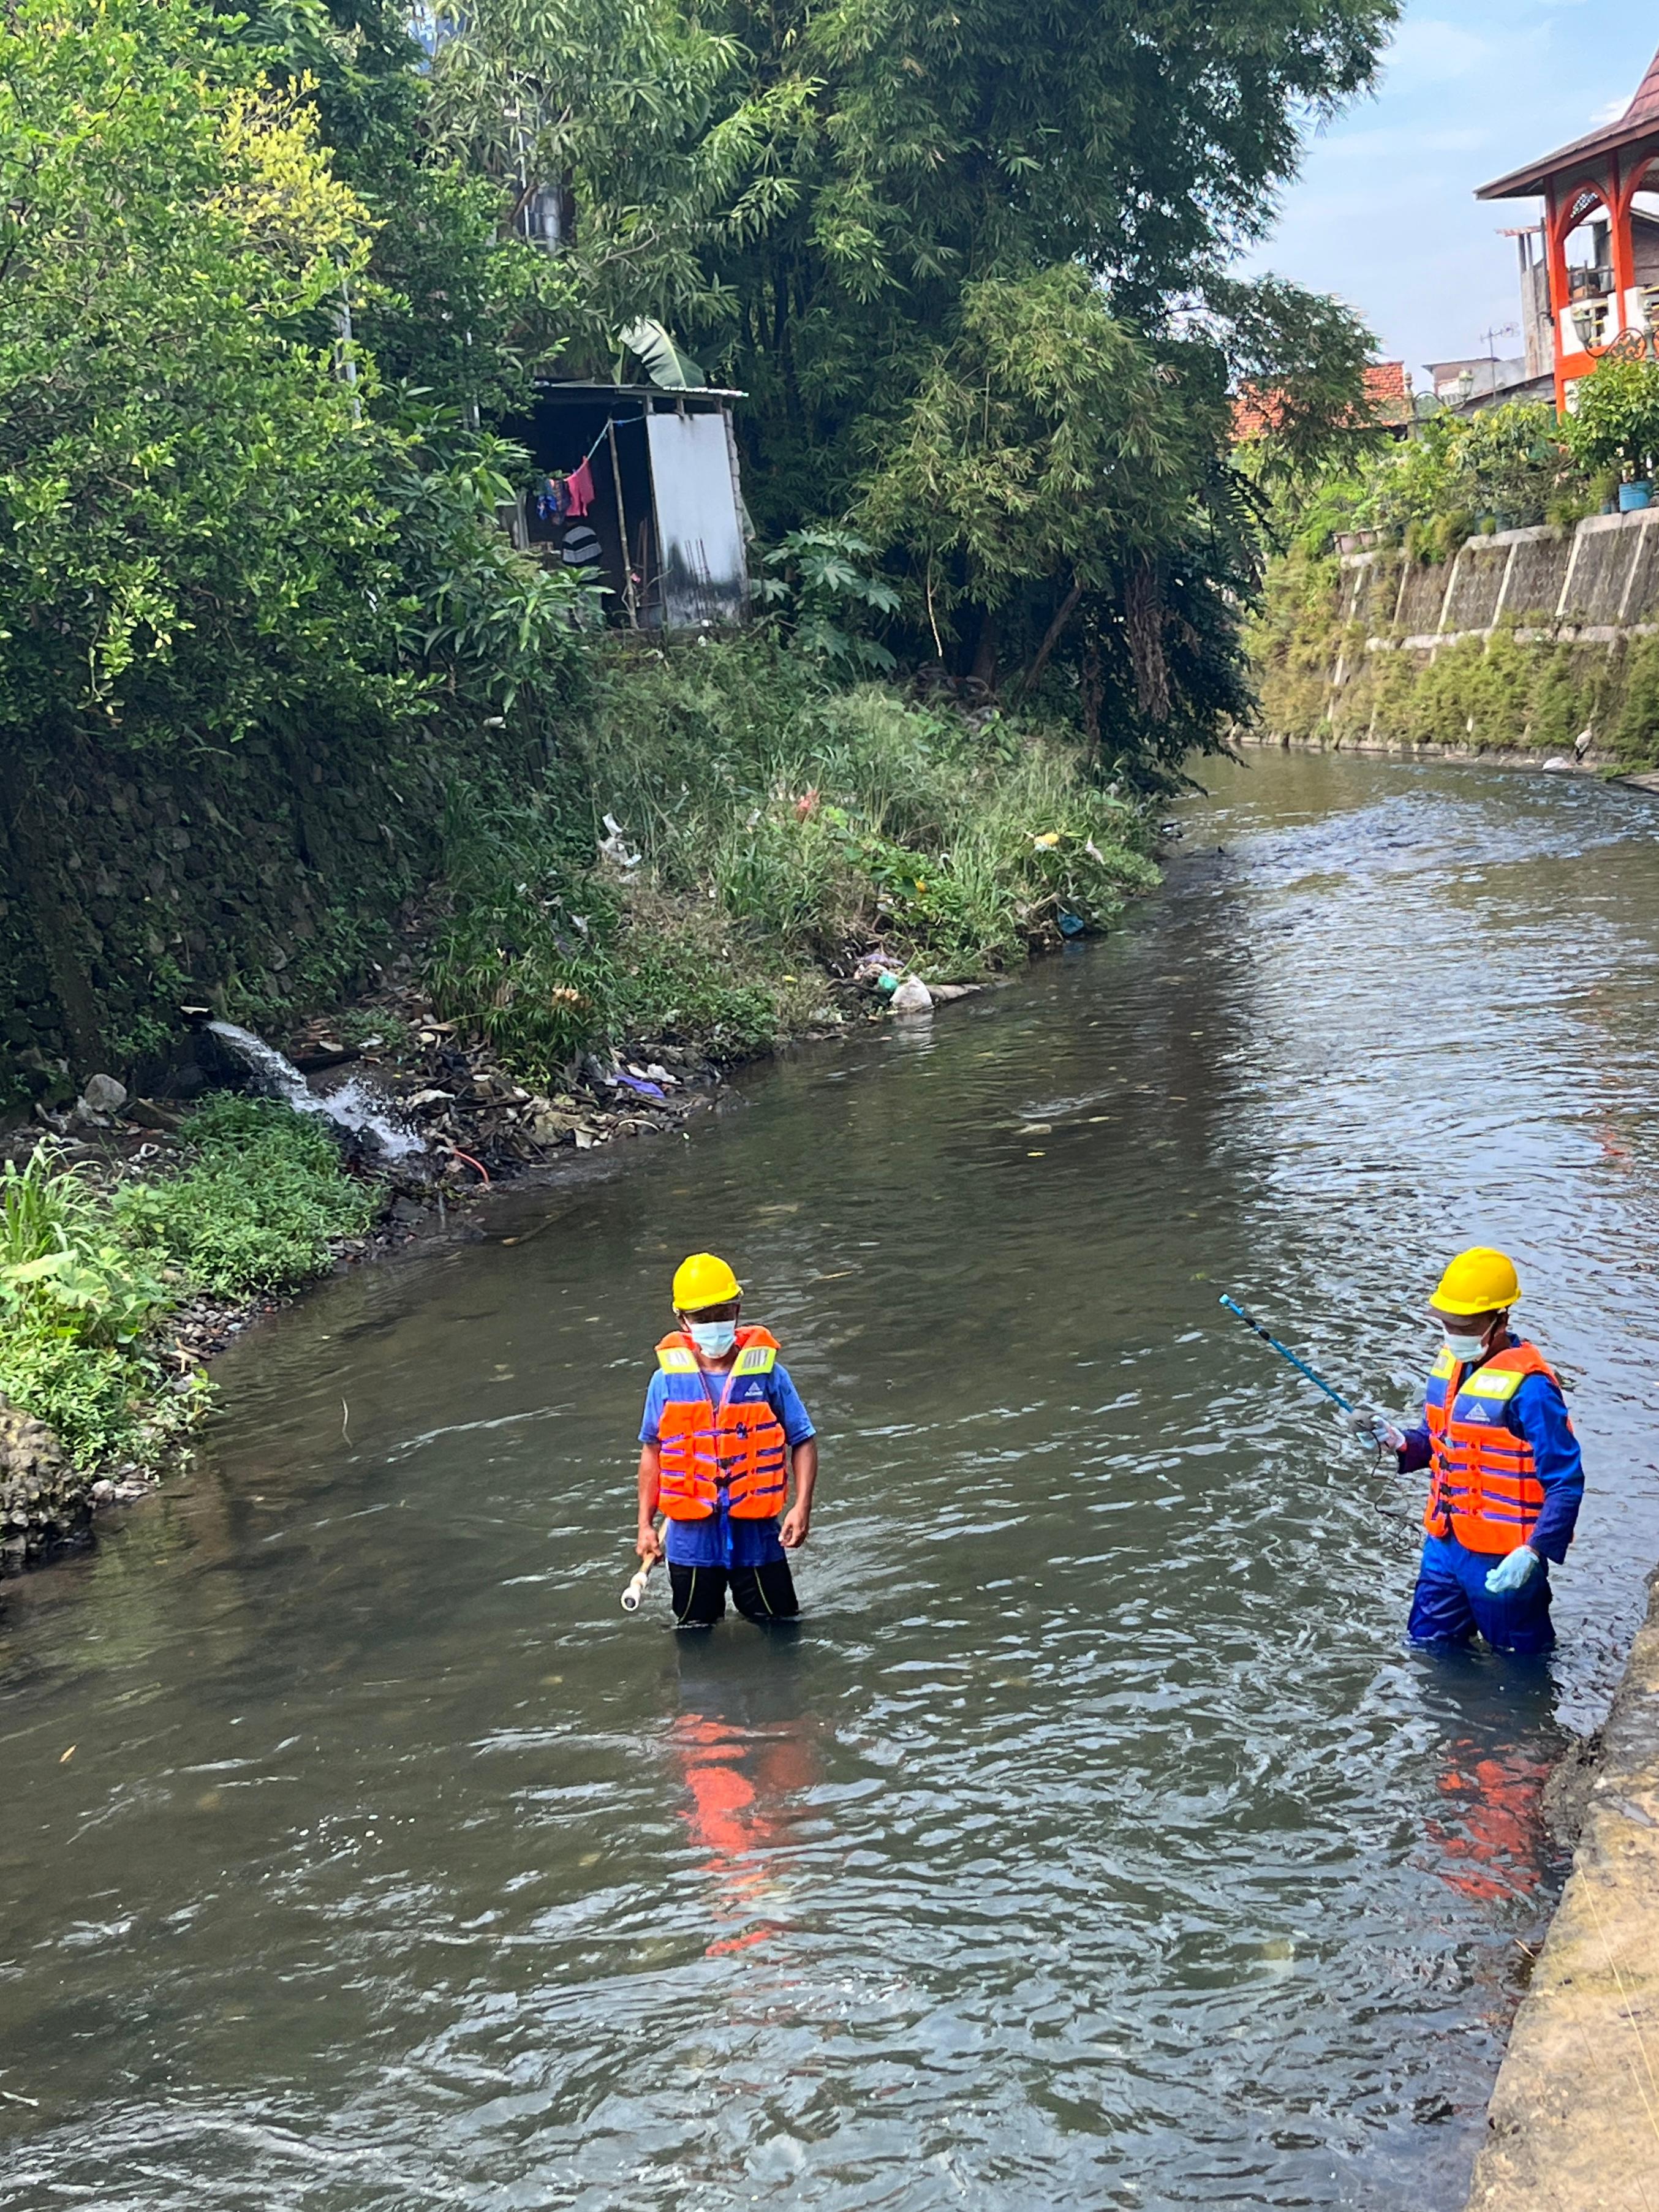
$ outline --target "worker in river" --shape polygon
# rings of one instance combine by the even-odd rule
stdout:
[[[680,1626],[708,1626],[723,1618],[727,1586],[740,1613],[757,1622],[793,1618],[799,1611],[787,1553],[807,1540],[818,1459],[814,1428],[768,1330],[740,1324],[742,1291],[728,1263],[708,1253],[687,1257],[674,1276],[672,1293],[677,1328],[657,1346],[658,1369],[647,1393],[640,1438],[637,1550],[647,1562],[665,1556],[654,1521],[659,1508],[666,1520],[666,1553],[675,1620]]]
[[[1562,1563],[1572,1538],[1583,1492],[1583,1464],[1559,1379],[1536,1347],[1511,1331],[1509,1319],[1521,1288],[1512,1260],[1489,1247],[1458,1254],[1445,1269],[1430,1307],[1445,1338],[1427,1382],[1424,1419],[1407,1431],[1383,1423],[1379,1432],[1405,1473],[1426,1466],[1431,1470],[1421,1562],[1408,1625],[1411,1641],[1425,1645],[1466,1645],[1477,1631],[1496,1650],[1519,1654],[1546,1653],[1554,1643],[1547,1562]]]

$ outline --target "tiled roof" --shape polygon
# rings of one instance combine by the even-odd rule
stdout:
[[[1364,372],[1365,406],[1363,415],[1356,414],[1355,427],[1392,427],[1409,424],[1413,418],[1412,399],[1402,361],[1367,363]],[[1261,436],[1275,428],[1282,411],[1279,394],[1272,388],[1246,384],[1233,398],[1233,435],[1236,444]]]

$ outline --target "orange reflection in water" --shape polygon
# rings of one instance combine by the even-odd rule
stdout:
[[[707,1854],[705,1869],[713,1887],[712,1916],[719,1931],[705,1948],[714,1958],[752,1948],[780,1932],[783,1923],[773,1916],[783,1888],[780,1856],[793,1845],[800,1815],[798,1800],[819,1779],[817,1760],[799,1721],[747,1725],[714,1716],[682,1712],[672,1723],[669,1746],[689,1801],[680,1814],[694,1846]]]
[[[1447,1767],[1438,1778],[1437,1788],[1444,1805],[1443,1815],[1426,1820],[1424,1833],[1437,1854],[1436,1871],[1446,1886],[1464,1897],[1484,1903],[1528,1899],[1540,1888],[1549,1852],[1540,1801],[1551,1764],[1530,1753],[1513,1749],[1494,1753],[1466,1739],[1449,1746]]]

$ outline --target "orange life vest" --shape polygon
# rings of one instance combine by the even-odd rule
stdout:
[[[1425,1412],[1431,1447],[1431,1485],[1423,1526],[1431,1535],[1451,1535],[1474,1553],[1507,1553],[1528,1540],[1546,1498],[1529,1443],[1505,1425],[1505,1413],[1522,1380],[1534,1373],[1558,1379],[1536,1347],[1525,1342],[1512,1345],[1468,1372],[1444,1347],[1428,1380]]]
[[[728,1370],[702,1370],[689,1339],[676,1332],[657,1346],[659,1364],[668,1386],[659,1423],[661,1510],[672,1520],[693,1522],[714,1514],[723,1490],[732,1518],[769,1519],[781,1512],[786,1503],[788,1455],[787,1436],[766,1395],[766,1383],[777,1358],[778,1343],[763,1327],[747,1327],[738,1330],[738,1354]]]

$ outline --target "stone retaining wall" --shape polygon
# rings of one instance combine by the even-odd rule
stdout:
[[[455,760],[435,736],[345,731],[265,732],[229,747],[185,746],[165,754],[141,753],[76,733],[23,747],[0,738],[0,1109],[68,1097],[96,1068],[124,1075],[169,1048],[180,1000],[204,1000],[243,1018],[270,1017],[350,986],[369,953],[382,950],[400,902],[428,878],[435,863],[445,780]],[[470,735],[461,764],[471,775],[531,781],[546,774],[543,745],[505,731]]]
[[[1319,561],[1293,555],[1274,564],[1251,634],[1265,732],[1291,743],[1410,749],[1427,744],[1594,756],[1614,766],[1640,770],[1659,763],[1659,510],[1587,519],[1571,531],[1540,527],[1472,538],[1445,563],[1421,564],[1389,548]]]
[[[1398,551],[1374,550],[1340,556],[1346,580],[1340,620],[1367,626],[1373,651],[1395,647],[1431,653],[1468,637],[1490,635],[1501,623],[1588,636],[1648,625],[1659,617],[1659,508],[1586,519],[1570,532],[1545,526],[1498,532],[1467,540],[1449,562],[1434,566],[1405,562]]]

